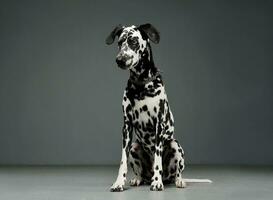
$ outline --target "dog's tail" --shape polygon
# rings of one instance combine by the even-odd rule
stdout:
[[[182,179],[187,183],[212,183],[212,180],[208,179],[186,179],[188,178],[184,179],[186,178]]]

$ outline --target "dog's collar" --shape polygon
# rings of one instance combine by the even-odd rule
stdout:
[[[160,74],[161,71],[157,71],[154,76],[150,77],[147,79],[140,81],[139,79],[135,80],[133,80],[130,76],[129,80],[130,82],[136,85],[141,86],[145,85],[150,82],[151,82],[157,78]]]

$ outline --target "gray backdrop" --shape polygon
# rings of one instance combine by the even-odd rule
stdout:
[[[118,69],[114,61],[117,50],[117,45],[105,46],[105,38],[116,24],[139,24],[149,22],[159,29],[162,39],[159,45],[153,45],[155,63],[162,70],[170,103],[174,114],[176,125],[176,137],[183,145],[188,163],[219,164],[273,164],[273,102],[272,86],[273,82],[273,6],[272,1],[196,1],[163,1],[109,1],[18,1],[0,1],[0,164],[118,164],[121,154],[121,136],[122,118],[121,103],[123,91],[128,77],[128,72]]]

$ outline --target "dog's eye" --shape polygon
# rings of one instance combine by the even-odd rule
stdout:
[[[137,42],[136,38],[128,38],[128,43],[133,45],[137,44]]]

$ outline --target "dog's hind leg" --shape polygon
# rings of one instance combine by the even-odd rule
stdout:
[[[130,185],[133,186],[138,186],[144,183],[144,181],[146,182],[150,180],[151,176],[152,176],[151,167],[150,168],[147,166],[151,166],[151,160],[148,154],[146,153],[138,142],[136,142],[132,144],[129,152],[129,161],[135,175],[135,177],[134,178],[130,180]]]
[[[162,167],[164,167],[163,176],[166,181],[170,181],[171,182],[175,181],[176,187],[181,188],[182,188],[186,187],[186,183],[183,179],[182,177],[182,173],[185,167],[184,160],[184,152],[181,146],[178,142],[178,141],[174,139],[172,140],[167,142],[165,146],[165,151],[163,156],[165,165]]]

